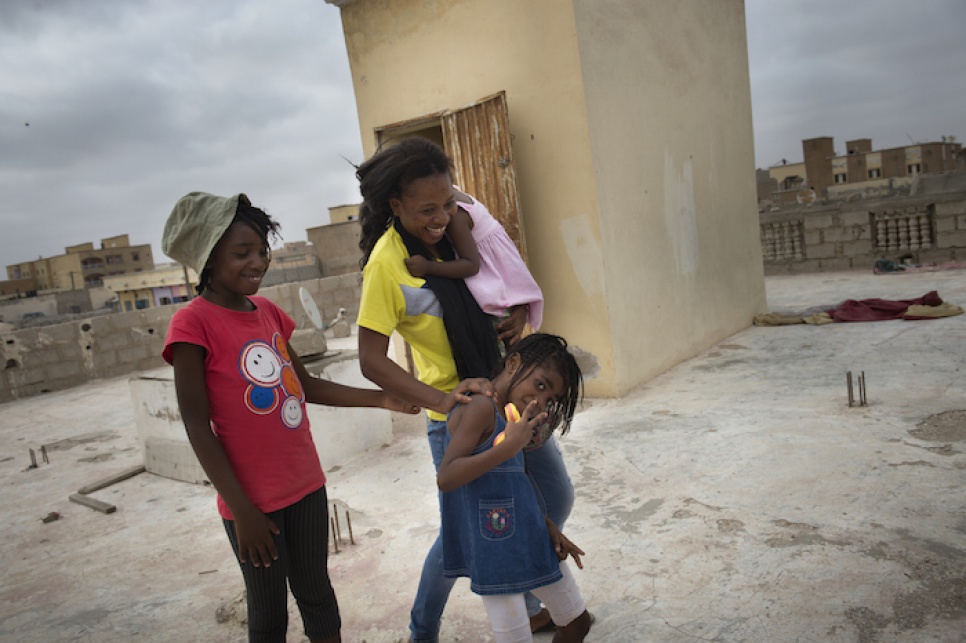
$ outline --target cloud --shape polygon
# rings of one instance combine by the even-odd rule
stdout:
[[[162,0],[34,1],[0,3],[0,227],[0,265],[63,253],[64,247],[128,232],[133,244],[152,243],[156,260],[164,260],[159,244],[164,220],[177,198],[194,189],[223,194],[244,192],[282,222],[286,240],[304,239],[306,228],[328,222],[327,207],[359,201],[351,162],[363,161],[354,97],[338,9],[321,0],[209,0],[191,3]],[[757,166],[801,159],[801,139],[832,135],[841,152],[847,139],[872,137],[874,147],[891,147],[952,134],[964,138],[966,4],[960,0],[746,0],[747,29]]]
[[[0,261],[5,265],[61,253],[66,246],[129,232],[132,243],[153,243],[156,261],[165,260],[158,246],[164,221],[175,201],[188,191],[201,190],[222,194],[243,192],[282,220],[285,239],[305,239],[304,228],[327,223],[327,207],[358,200],[352,168],[342,157],[361,162],[362,150],[338,9],[318,0],[277,0],[271,3],[219,0],[193,4],[142,0],[88,3],[68,2],[5,3],[0,11],[0,224],[9,232],[0,238]]]
[[[961,30],[966,21],[966,4],[958,0],[924,0],[914,3],[897,0],[747,0],[746,12],[757,165],[764,168],[783,159],[801,161],[801,140],[819,136],[834,136],[838,152],[843,152],[846,139],[872,138],[875,149],[907,145],[911,140],[939,140],[942,135],[964,135],[963,105],[966,98],[966,47]]]

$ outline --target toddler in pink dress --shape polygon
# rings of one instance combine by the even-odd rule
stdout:
[[[514,244],[499,221],[491,215],[485,205],[454,187],[457,209],[447,228],[447,234],[459,258],[453,261],[431,262],[419,256],[407,258],[407,266],[413,276],[420,277],[430,275],[463,280],[482,310],[500,320],[517,307],[527,307],[527,322],[535,331],[542,324],[543,304],[542,291],[533,278]]]

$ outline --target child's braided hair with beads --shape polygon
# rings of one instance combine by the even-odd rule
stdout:
[[[577,407],[583,396],[583,385],[582,374],[574,356],[568,351],[568,344],[564,338],[549,333],[534,333],[522,339],[508,349],[507,356],[499,367],[498,372],[503,370],[507,359],[514,354],[519,354],[521,361],[520,367],[512,377],[509,386],[510,391],[538,366],[559,372],[564,382],[564,392],[548,411],[551,432],[560,424],[562,434],[567,434]]]

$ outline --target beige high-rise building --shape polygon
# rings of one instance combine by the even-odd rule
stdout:
[[[131,245],[127,234],[101,239],[100,248],[95,248],[91,242],[67,247],[64,254],[6,266],[8,280],[32,280],[36,291],[53,291],[78,290],[101,285],[104,276],[150,270],[155,267],[150,244]]]

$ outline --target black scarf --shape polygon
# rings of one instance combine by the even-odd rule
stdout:
[[[443,319],[459,377],[463,379],[471,377],[491,377],[500,359],[499,345],[492,318],[484,313],[466,286],[462,279],[451,279],[428,275],[423,277],[437,299],[443,311]],[[431,261],[437,260],[420,240],[405,230],[397,216],[393,224],[411,256],[420,255]],[[455,260],[455,254],[448,240],[444,237],[435,247],[443,260]]]

